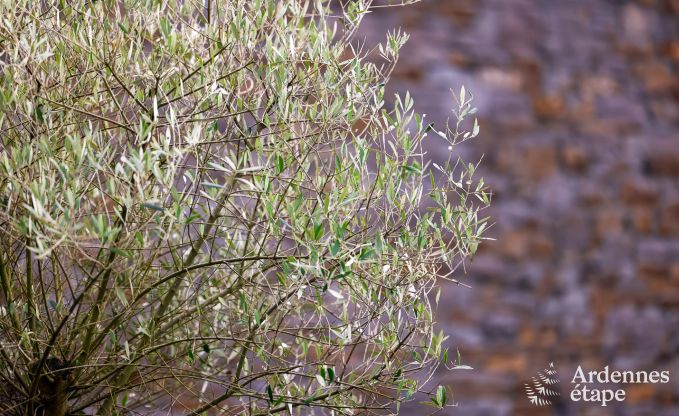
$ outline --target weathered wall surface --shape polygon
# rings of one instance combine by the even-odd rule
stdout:
[[[475,94],[482,127],[481,138],[464,145],[462,152],[470,162],[484,155],[481,172],[495,193],[491,214],[495,223],[489,234],[498,239],[483,246],[464,280],[474,288],[445,287],[437,318],[450,335],[449,346],[459,348],[464,361],[477,369],[471,372],[440,371],[438,381],[452,386],[459,406],[439,414],[474,416],[482,415],[584,414],[599,415],[679,415],[679,0],[426,0],[417,6],[375,11],[366,22],[365,34],[370,44],[382,39],[384,30],[401,26],[411,35],[390,87],[392,92],[410,90],[419,110],[441,125],[453,103],[448,89],[464,85]],[[626,385],[627,399],[621,406],[576,405],[563,396],[556,406],[538,408],[528,405],[522,385],[552,360],[559,371],[561,394],[568,395],[574,367],[634,369],[670,369],[672,381],[664,385]],[[444,145],[432,140],[432,151],[445,152]],[[423,414],[419,407],[407,414]]]

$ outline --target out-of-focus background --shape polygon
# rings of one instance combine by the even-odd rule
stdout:
[[[438,413],[448,415],[679,415],[679,0],[425,0],[415,6],[376,10],[365,22],[363,31],[369,45],[383,40],[386,29],[401,27],[411,35],[389,87],[391,93],[411,91],[418,110],[441,127],[454,104],[448,89],[464,85],[475,95],[482,135],[458,149],[469,162],[483,157],[481,172],[494,191],[492,215],[495,224],[488,234],[498,240],[483,245],[464,281],[474,289],[445,285],[437,319],[450,336],[448,343],[475,371],[439,371],[438,382],[452,387],[458,407]],[[623,385],[627,399],[618,405],[574,404],[568,397],[576,366],[590,369],[671,370],[671,383]],[[523,385],[553,361],[562,382],[555,387],[563,394],[553,406],[530,406]],[[431,154],[443,160],[447,146],[432,138]],[[405,415],[425,415],[425,407],[409,407]]]

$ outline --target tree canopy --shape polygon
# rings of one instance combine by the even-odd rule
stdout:
[[[345,414],[397,412],[402,401],[425,389],[436,407],[446,405],[445,389],[425,386],[430,374],[447,358],[443,333],[434,330],[437,278],[453,279],[466,259],[475,252],[487,223],[478,212],[490,202],[482,180],[473,180],[475,165],[462,163],[451,150],[447,163],[434,164],[422,145],[429,140],[443,141],[450,147],[479,133],[469,92],[456,90],[453,123],[439,131],[416,112],[410,94],[385,103],[384,88],[407,34],[390,32],[382,44],[366,47],[355,34],[365,14],[380,9],[370,1],[299,1],[243,0],[218,1],[120,0],[44,2],[13,0],[0,3],[0,381],[0,411],[6,415],[145,414],[158,410],[190,415]]]

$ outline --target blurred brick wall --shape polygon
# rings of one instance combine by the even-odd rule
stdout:
[[[390,85],[391,92],[412,91],[418,110],[440,126],[445,120],[453,103],[449,90],[463,84],[475,94],[482,128],[482,136],[459,149],[467,160],[476,161],[483,153],[482,174],[495,192],[491,213],[495,223],[489,235],[498,239],[483,246],[465,279],[474,289],[445,286],[437,318],[450,337],[449,346],[460,349],[464,362],[476,368],[471,372],[441,370],[437,380],[452,387],[459,406],[438,414],[455,415],[679,415],[679,0],[426,0],[415,6],[380,10],[371,14],[364,31],[370,45],[382,40],[385,30],[401,27],[411,35]],[[672,382],[665,385],[626,385],[627,399],[621,406],[576,405],[567,398],[574,369],[579,364],[596,371],[606,365],[616,369],[670,369]],[[529,406],[522,385],[553,360],[560,374],[562,398],[556,406],[541,408]],[[432,157],[443,159],[444,145],[431,138]],[[425,414],[426,408],[409,407],[405,414]]]

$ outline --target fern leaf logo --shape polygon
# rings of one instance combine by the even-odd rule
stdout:
[[[561,395],[551,387],[559,383],[557,372],[552,361],[549,365],[549,367],[537,373],[537,377],[532,377],[532,382],[524,384],[527,396],[531,404],[538,406],[546,406],[552,404],[552,398]]]

